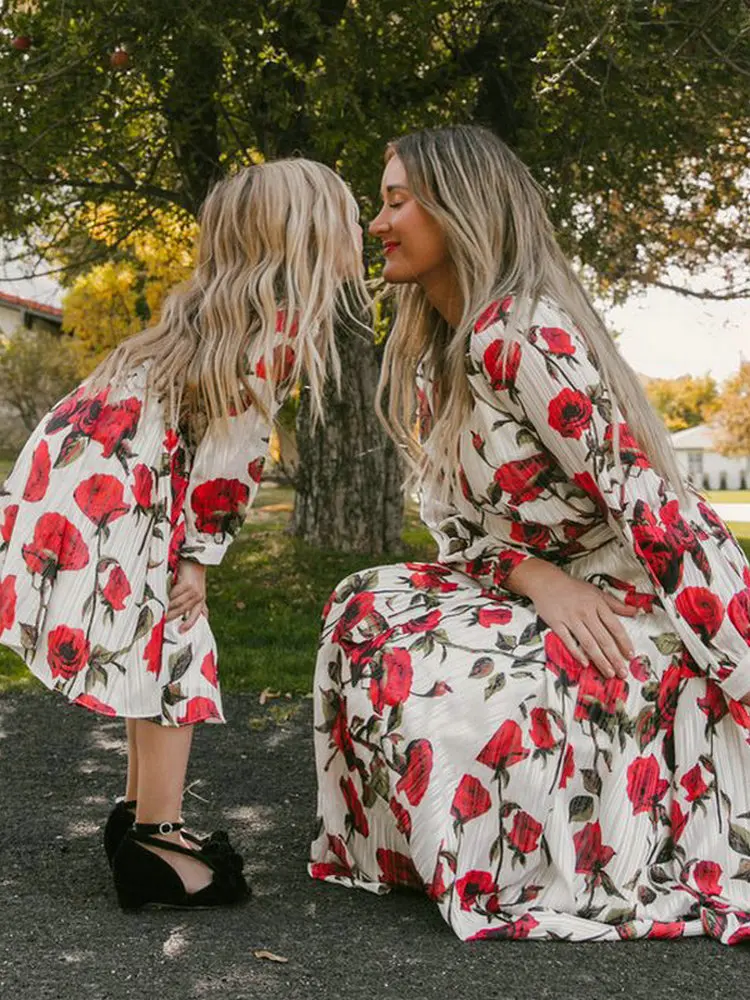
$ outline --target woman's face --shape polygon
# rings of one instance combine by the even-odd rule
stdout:
[[[450,260],[446,237],[437,220],[416,201],[410,192],[405,168],[399,157],[393,155],[384,169],[381,187],[382,209],[369,226],[369,233],[382,239],[385,258],[384,277],[388,282],[395,283],[415,282],[424,285],[444,271]]]

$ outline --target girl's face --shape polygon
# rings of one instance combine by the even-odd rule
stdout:
[[[424,285],[444,271],[450,260],[446,237],[437,220],[416,201],[410,192],[405,168],[399,157],[393,155],[384,169],[381,187],[382,209],[369,226],[369,233],[382,239],[385,258],[384,277],[390,283],[403,283],[414,282]]]

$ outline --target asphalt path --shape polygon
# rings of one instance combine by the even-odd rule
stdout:
[[[226,698],[230,725],[203,727],[196,738],[186,815],[195,829],[229,828],[245,855],[255,897],[246,907],[232,911],[190,913],[171,911],[124,914],[117,907],[100,839],[100,828],[111,798],[119,793],[124,760],[122,723],[100,720],[43,691],[1,696],[0,713],[0,1000],[214,1000],[318,1000],[428,1000],[491,1000],[570,1000],[626,997],[632,1000],[744,997],[750,983],[750,947],[727,948],[704,939],[606,944],[507,942],[461,944],[425,897],[407,891],[379,897],[310,881],[304,869],[315,803],[310,701],[280,704],[294,716],[281,724],[272,723],[256,697],[244,695]],[[287,959],[284,963],[254,956],[260,950]]]

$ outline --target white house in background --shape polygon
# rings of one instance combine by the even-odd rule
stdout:
[[[750,485],[750,456],[732,458],[723,456],[716,450],[713,438],[713,429],[707,423],[672,433],[671,440],[679,465],[684,475],[698,488],[715,490],[724,489],[747,489]]]
[[[62,324],[62,311],[59,307],[32,299],[0,291],[0,336],[10,336],[21,326],[31,329],[45,328],[53,332],[59,331]]]

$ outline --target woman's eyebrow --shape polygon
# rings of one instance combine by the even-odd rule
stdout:
[[[405,185],[397,184],[391,184],[386,187],[386,193],[390,193],[396,190],[401,190],[406,191],[409,189]]]

